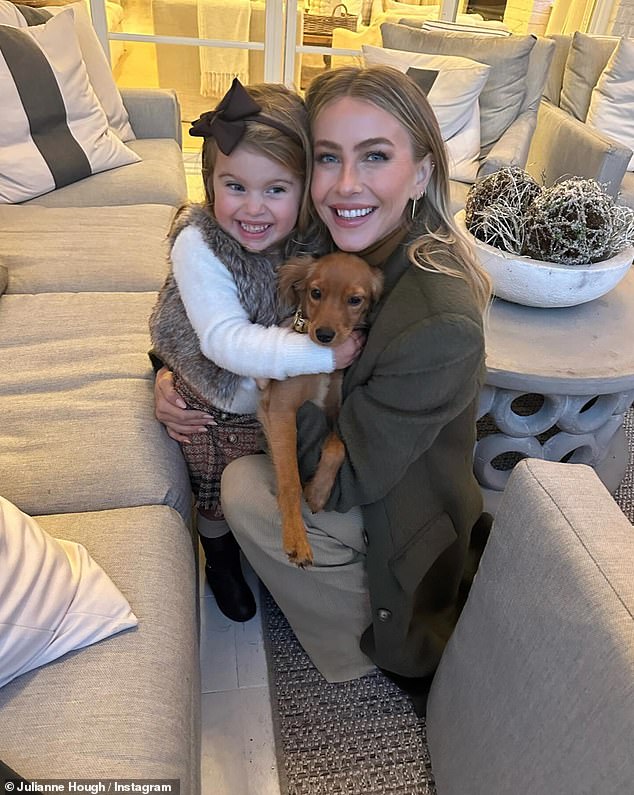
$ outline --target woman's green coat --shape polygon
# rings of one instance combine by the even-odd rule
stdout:
[[[325,510],[346,511],[356,505],[362,506],[368,551],[367,564],[373,621],[361,638],[361,648],[378,666],[405,676],[426,676],[434,671],[459,613],[471,529],[482,510],[481,496],[472,468],[478,398],[484,375],[484,343],[481,313],[465,280],[414,266],[407,258],[406,245],[401,244],[382,266],[385,282],[383,296],[370,315],[371,328],[362,355],[346,372],[343,385],[343,403],[337,427],[348,451]],[[327,429],[324,414],[313,404],[304,404],[298,418],[300,468],[306,481],[314,471]]]

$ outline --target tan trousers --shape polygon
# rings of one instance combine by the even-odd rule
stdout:
[[[275,494],[274,471],[267,455],[254,455],[237,459],[228,465],[222,476],[221,497],[224,514],[246,557],[285,615],[302,646],[325,679],[330,682],[338,682],[356,678],[374,670],[374,665],[358,646],[361,633],[371,624],[371,612],[368,592],[361,511],[357,507],[347,513],[323,512],[313,515],[304,502],[303,515],[314,557],[313,565],[303,570],[289,562],[282,548],[280,519]]]

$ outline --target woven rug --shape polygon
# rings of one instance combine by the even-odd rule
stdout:
[[[322,679],[299,644],[285,618],[268,592],[262,588],[262,611],[280,782],[282,795],[433,795],[435,789],[423,720],[417,719],[408,700],[395,685],[378,672],[351,682],[331,685]],[[630,461],[624,480],[613,496],[634,525],[634,408],[625,414],[625,427],[630,449]]]

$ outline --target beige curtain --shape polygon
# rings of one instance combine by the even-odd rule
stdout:
[[[570,34],[576,31],[586,32],[596,0],[555,0],[546,30],[546,34]]]

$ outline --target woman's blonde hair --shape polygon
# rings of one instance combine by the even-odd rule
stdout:
[[[314,220],[310,195],[310,180],[312,172],[312,149],[310,141],[307,111],[304,102],[297,94],[281,84],[263,84],[250,85],[246,89],[251,98],[260,105],[262,114],[276,120],[297,134],[297,139],[269,125],[253,120],[247,120],[244,135],[240,142],[256,152],[269,158],[288,169],[303,182],[297,226],[299,233],[305,235],[314,224]],[[204,142],[202,150],[202,175],[207,202],[212,210],[214,205],[213,176],[218,150],[215,138],[207,137]]]
[[[328,104],[343,97],[350,97],[368,102],[392,115],[406,129],[411,142],[414,161],[418,162],[430,154],[435,165],[423,197],[414,204],[408,203],[404,211],[404,221],[412,217],[422,234],[410,245],[409,256],[413,264],[425,270],[434,271],[465,279],[471,286],[480,306],[484,309],[490,297],[490,281],[488,275],[480,266],[469,244],[455,224],[449,208],[449,181],[446,151],[436,117],[424,93],[411,78],[391,67],[378,65],[364,68],[343,67],[322,73],[311,82],[306,94],[306,104],[311,125]]]

